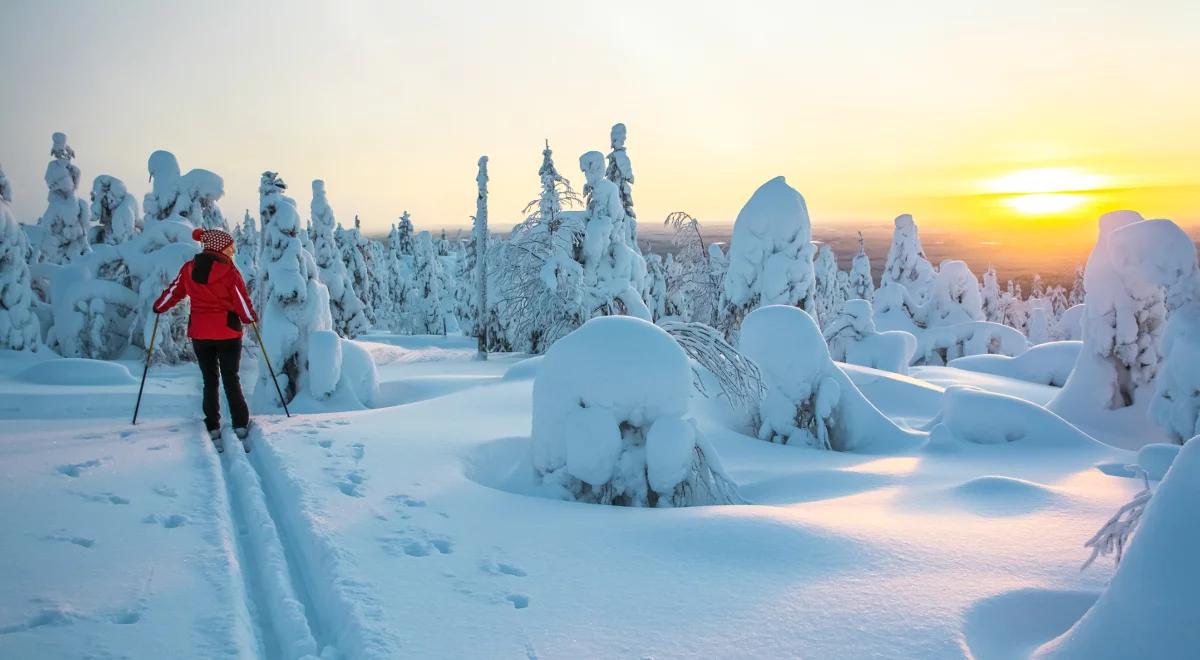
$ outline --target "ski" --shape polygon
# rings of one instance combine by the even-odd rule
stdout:
[[[249,442],[250,438],[250,428],[248,425],[240,434],[236,428],[234,431],[235,436],[238,437],[241,442],[245,452],[248,453],[252,450]]]

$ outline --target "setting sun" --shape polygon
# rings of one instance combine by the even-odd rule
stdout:
[[[1036,168],[1018,171],[989,181],[986,186],[989,193],[1000,197],[1007,206],[1024,215],[1047,215],[1064,212],[1079,208],[1090,198],[1087,192],[1099,190],[1106,181],[1105,177],[1072,168]]]

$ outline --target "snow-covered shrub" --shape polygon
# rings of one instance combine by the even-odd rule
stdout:
[[[76,154],[67,143],[66,135],[62,133],[53,133],[51,154],[54,158],[48,164],[44,177],[48,190],[48,207],[38,222],[41,235],[40,253],[43,260],[53,264],[64,264],[79,258],[89,252],[88,236],[90,231],[91,215],[89,204],[76,195],[81,175],[79,168],[71,162]]]
[[[875,287],[871,269],[870,259],[865,250],[865,242],[860,231],[858,237],[858,251],[852,261],[849,279],[848,299],[861,299],[869,302],[873,300]]]
[[[1085,269],[1086,295],[1082,332],[1084,345],[1071,377],[1057,397],[1049,404],[1052,409],[1068,417],[1094,410],[1120,408],[1132,405],[1138,397],[1138,390],[1154,382],[1162,360],[1162,335],[1166,325],[1169,295],[1177,299],[1173,303],[1182,307],[1183,300],[1193,295],[1196,256],[1194,244],[1170,221],[1145,221],[1133,211],[1117,211],[1101,216],[1099,236]]]
[[[754,310],[743,321],[739,337],[739,351],[758,365],[767,389],[759,409],[758,438],[769,441],[842,451],[903,448],[915,445],[919,437],[900,429],[870,403],[850,380],[834,363],[819,329],[809,313],[789,305],[771,305]]]
[[[349,276],[334,237],[335,216],[326,196],[324,181],[315,179],[312,183],[313,196],[310,208],[311,214],[311,223],[314,233],[314,255],[322,282],[329,290],[331,315],[335,332],[344,337],[353,338],[368,330],[370,325]]]
[[[67,265],[54,267],[50,276],[53,323],[45,342],[61,356],[71,358],[116,359],[130,343],[130,324],[138,308],[138,297],[135,292],[116,282],[96,278],[99,252],[92,252]]]
[[[304,392],[319,400],[327,400],[333,395],[340,378],[340,360],[332,360],[328,355],[315,355],[311,352],[314,347],[331,350],[338,337],[331,332],[332,328],[328,290],[318,277],[319,270],[313,256],[303,248],[299,235],[302,231],[294,200],[282,194],[282,187],[272,186],[265,190],[260,200],[264,223],[260,286],[265,304],[260,308],[261,330],[264,347],[277,374],[280,387],[287,402]],[[278,407],[277,394],[268,370],[260,369],[258,382],[254,391],[255,406],[260,409]]]
[[[666,270],[661,255],[651,252],[644,254],[647,267],[647,275],[643,298],[650,309],[652,320],[656,322],[666,316],[667,282]]]
[[[935,276],[926,289],[926,298],[918,312],[920,323],[927,327],[937,327],[975,321],[983,321],[985,317],[982,307],[982,300],[978,281],[965,262],[954,260],[947,260],[942,262]]]
[[[704,372],[711,376],[734,411],[749,413],[756,411],[765,390],[760,370],[754,362],[741,354],[725,340],[719,331],[703,323],[666,320],[658,324],[672,336],[697,367],[694,371],[694,386],[706,398],[710,396]]]
[[[40,328],[38,319],[34,312],[34,295],[31,285],[31,275],[26,260],[27,243],[25,234],[12,211],[12,190],[7,178],[0,167],[0,349],[17,351],[36,350],[40,344]]]
[[[577,260],[583,266],[583,302],[592,315],[611,315],[624,314],[647,320],[651,318],[650,312],[641,297],[646,269],[643,258],[631,238],[630,226],[617,185],[605,178],[604,156],[600,152],[590,151],[582,155],[579,161],[586,180],[585,190],[586,210],[584,229]]]
[[[916,364],[941,366],[952,360],[966,356],[998,354],[1012,357],[1022,354],[1029,348],[1029,342],[1021,332],[1009,326],[983,321],[970,321],[951,325],[924,329],[917,333]]]
[[[700,221],[682,210],[669,214],[663,224],[672,229],[672,241],[676,251],[663,266],[667,284],[667,294],[664,300],[664,314],[716,326],[721,293],[721,283],[726,264],[719,246],[714,244],[706,245],[700,230]]]
[[[1061,387],[1069,377],[1082,346],[1080,341],[1056,341],[1036,345],[1014,357],[998,354],[973,355],[949,360],[948,366],[961,369],[991,374],[1047,385]]]
[[[884,270],[881,276],[881,286],[884,281],[892,281],[904,286],[916,302],[923,302],[926,296],[927,290],[934,277],[934,269],[926,257],[918,233],[917,226],[910,214],[903,214],[895,218],[893,237],[886,260]]]
[[[565,499],[593,503],[646,507],[668,507],[740,503],[734,483],[725,475],[715,451],[687,413],[692,380],[687,355],[664,330],[637,318],[608,317],[593,319],[552,345],[538,368],[533,387],[532,461],[545,489]]]
[[[106,244],[115,245],[123,243],[131,238],[140,226],[137,201],[127,190],[125,185],[120,179],[107,175],[100,175],[94,180],[91,195],[91,215],[96,223],[90,240],[92,244]]]
[[[907,375],[909,365],[917,346],[916,338],[912,334],[902,331],[877,332],[870,301],[859,299],[845,301],[840,313],[832,317],[825,325],[823,335],[829,347],[831,358],[836,361],[884,370]]]
[[[1193,439],[1183,446],[1164,479],[1145,505],[1136,532],[1106,589],[1088,611],[1065,633],[1039,648],[1033,655],[1037,658],[1190,658],[1200,647],[1200,626],[1196,625],[1195,599],[1200,590],[1200,562],[1195,561],[1200,544],[1200,474],[1200,440]]]
[[[811,242],[811,227],[805,202],[800,193],[779,176],[767,182],[757,189],[736,218],[729,250],[729,266],[723,282],[721,327],[729,338],[735,337],[742,319],[753,310],[761,306],[780,304],[812,309],[815,286],[813,259],[815,250]]]

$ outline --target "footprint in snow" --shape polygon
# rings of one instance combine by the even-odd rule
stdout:
[[[23,623],[0,627],[0,635],[5,635],[47,626],[64,626],[69,625],[82,618],[78,613],[65,606],[56,605],[43,610]]]
[[[425,557],[430,555],[435,551],[443,555],[453,554],[453,543],[448,539],[442,538],[422,539],[398,534],[390,536],[380,537],[379,541],[382,549],[387,553],[394,556],[406,555],[412,557]]]
[[[57,472],[71,478],[76,478],[80,477],[82,473],[88,470],[101,465],[100,459],[92,459],[81,463],[67,464],[61,465],[56,468]]]
[[[355,461],[359,461],[364,457],[365,453],[365,448],[363,444],[359,443],[354,443],[351,448],[351,454]]]
[[[337,485],[338,489],[345,495],[353,497],[364,497],[363,484],[366,479],[365,475],[357,470],[346,474],[343,478]]]
[[[142,522],[146,524],[158,524],[165,528],[171,529],[180,527],[186,525],[189,521],[187,516],[180,514],[172,514],[168,516],[160,516],[156,514],[151,514],[142,519]]]
[[[318,445],[323,448],[328,449],[333,445],[333,439],[325,438],[318,441]]]
[[[109,616],[108,619],[111,623],[122,625],[127,625],[134,624],[140,621],[141,617],[141,613],[134,610],[128,610],[115,613]]]
[[[391,502],[395,503],[399,507],[426,507],[426,502],[422,500],[414,498],[406,494],[400,493],[399,494],[389,495],[386,499]]]
[[[509,602],[510,602],[515,609],[524,609],[528,607],[530,603],[530,599],[528,596],[521,594],[510,594],[504,597]]]
[[[147,446],[147,451],[158,451],[169,448],[167,444],[160,444],[148,447]]]
[[[164,484],[160,484],[152,487],[152,492],[162,497],[173,498],[177,496],[177,492],[174,488]]]
[[[95,540],[84,537],[74,536],[47,536],[41,537],[41,540],[74,544],[81,547],[91,549],[95,543]]]
[[[85,500],[93,502],[108,503],[116,505],[126,505],[130,503],[130,499],[109,492],[94,494],[85,493],[77,491],[69,491],[73,494]]]

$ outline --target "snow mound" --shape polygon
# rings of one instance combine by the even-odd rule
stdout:
[[[951,488],[952,497],[980,515],[998,516],[1026,514],[1052,505],[1062,500],[1063,496],[1046,486],[1021,479],[1003,476],[987,475],[969,480]]]
[[[20,372],[16,377],[20,381],[37,384],[65,386],[114,385],[136,384],[138,382],[125,366],[114,362],[81,358],[63,358],[40,362]]]
[[[998,354],[972,355],[951,360],[948,366],[971,371],[1001,376],[1035,383],[1060,387],[1064,385],[1072,370],[1082,347],[1082,341],[1055,341],[1037,345],[1014,357]]]
[[[1039,589],[1021,589],[984,598],[971,606],[965,614],[963,640],[971,657],[980,660],[1014,660],[1026,658],[1040,645],[1067,630],[1075,620],[1095,602],[1097,594],[1077,591],[1054,591]]]
[[[1067,449],[1106,449],[1107,447],[1048,410],[1031,402],[1011,396],[988,392],[969,386],[953,386],[945,389],[938,424],[931,433],[937,447],[946,447],[945,440],[977,444],[995,444],[1020,443],[1024,447]]]
[[[533,387],[532,462],[548,493],[576,501],[633,506],[681,506],[740,502],[734,484],[724,473],[714,449],[697,430],[687,410],[693,379],[686,354],[665,331],[641,319],[614,316],[593,319],[551,346],[538,370]]]
[[[842,451],[896,449],[914,446],[921,436],[901,430],[868,401],[848,377],[834,363],[822,334],[812,317],[801,309],[786,305],[772,305],[754,310],[743,320],[738,349],[760,368],[767,391],[759,409],[758,438],[769,441]]]
[[[1200,442],[1194,439],[1185,444],[1146,507],[1139,527],[1107,588],[1092,607],[1064,634],[1038,649],[1036,658],[1193,658],[1200,647],[1200,626],[1196,625],[1196,594],[1200,592],[1200,563],[1195,560],[1200,547],[1200,526],[1194,523],[1200,516]]]
[[[507,381],[527,380],[534,378],[537,374],[544,356],[535,356],[518,362],[505,371],[502,380]]]
[[[1154,480],[1162,480],[1180,451],[1181,446],[1167,443],[1150,443],[1138,450],[1136,463],[1146,472],[1148,478]]]

